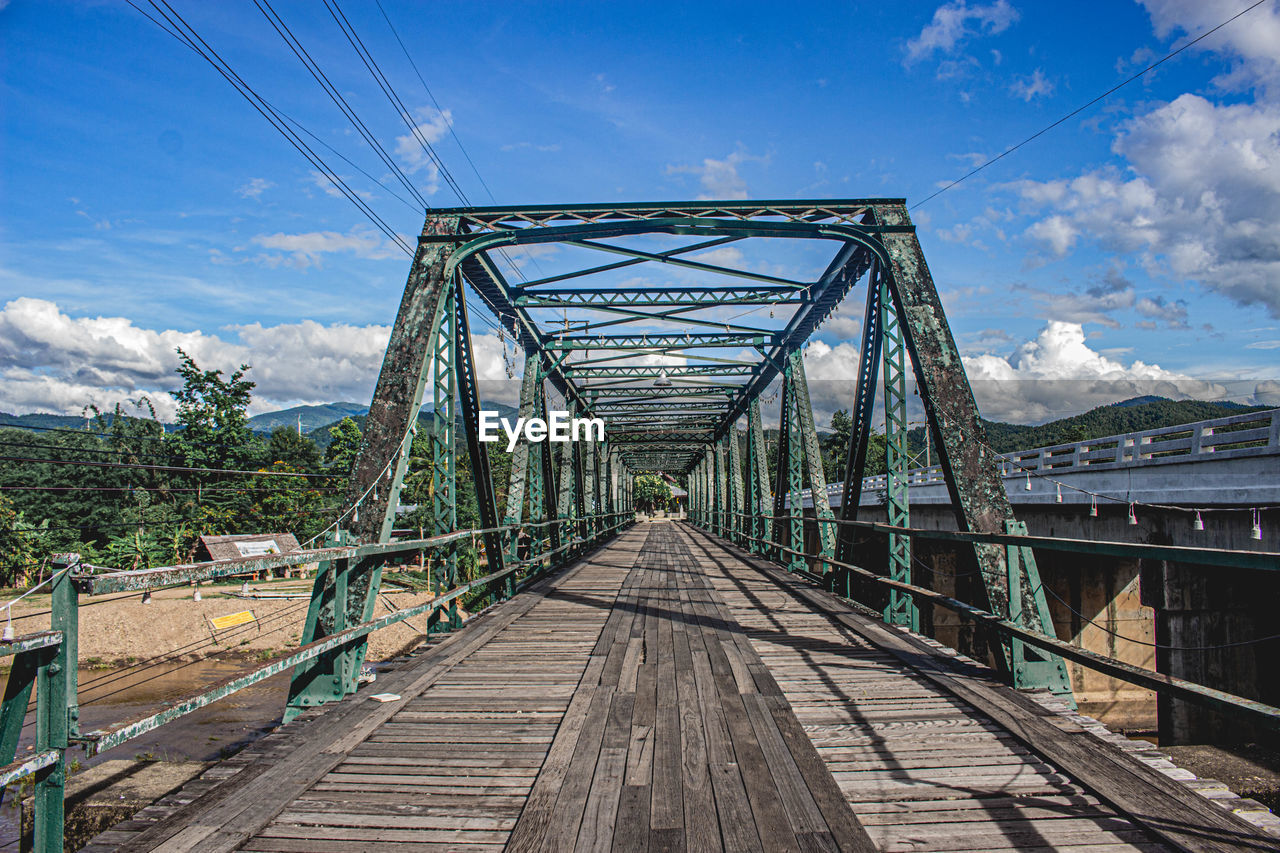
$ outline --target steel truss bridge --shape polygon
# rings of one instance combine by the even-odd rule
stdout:
[[[1034,555],[1044,549],[1174,560],[1260,571],[1277,569],[1275,553],[1030,538],[1012,511],[939,297],[903,199],[861,199],[470,208],[432,211],[420,235],[338,524],[322,549],[141,571],[95,571],[70,556],[53,582],[53,630],[0,644],[14,660],[0,725],[0,753],[12,760],[32,684],[39,683],[36,750],[0,771],[0,782],[35,779],[35,848],[61,850],[66,748],[102,752],[275,674],[293,672],[282,728],[193,788],[101,836],[89,849],[243,850],[523,849],[1274,850],[1265,816],[1247,821],[1166,773],[1161,756],[1076,714],[1064,658],[1275,730],[1277,708],[1090,653],[1056,637]],[[319,562],[299,649],[159,712],[100,731],[81,731],[75,703],[78,598]],[[523,355],[518,415],[545,418],[552,407],[606,422],[604,442],[517,444],[508,483],[496,484],[476,428],[482,403],[468,293],[475,295]],[[802,350],[812,335],[850,296],[863,305],[859,370],[848,405],[853,423],[837,513],[831,508]],[[953,532],[912,528],[908,500],[907,401],[914,379],[957,521]],[[398,539],[393,523],[422,406],[432,406],[431,535]],[[427,618],[429,643],[376,683],[387,703],[354,698],[369,633],[417,615]],[[980,578],[978,601],[960,601],[913,578],[913,540],[946,539]],[[428,603],[374,618],[384,568],[426,557],[446,591]],[[687,477],[691,523],[637,522],[630,483],[646,471]],[[919,635],[921,606],[951,609],[979,627],[987,660],[969,660]],[[884,521],[856,519],[877,399],[884,414],[887,445]],[[458,531],[458,473],[465,451],[481,527]],[[483,542],[484,575],[460,579],[459,548]],[[768,456],[761,402],[779,400],[776,464]],[[882,610],[859,603],[873,587],[885,598]],[[481,615],[462,620],[462,600]]]

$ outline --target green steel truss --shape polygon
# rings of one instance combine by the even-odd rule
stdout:
[[[822,454],[801,350],[813,333],[860,283],[867,287],[862,355],[840,517],[856,519],[880,368],[883,372],[889,451],[889,523],[909,526],[905,442],[908,369],[913,369],[962,531],[1003,532],[1014,519],[992,458],[984,455],[978,412],[934,285],[902,199],[668,202],[614,205],[506,207],[433,210],[425,223],[373,400],[337,539],[368,544],[390,539],[417,416],[428,382],[431,386],[431,510],[436,533],[457,527],[455,453],[467,448],[484,528],[523,523],[521,531],[482,534],[488,566],[558,563],[590,546],[607,527],[602,514],[632,509],[631,478],[659,470],[686,482],[693,522],[794,568],[829,574],[831,558],[848,562],[855,543],[828,506]],[[468,323],[469,301],[479,301],[524,355],[517,407],[521,417],[545,416],[552,407],[605,422],[605,442],[516,444],[504,507],[488,473],[488,450],[476,433],[481,398]],[[379,566],[333,561],[318,577],[303,641],[319,638],[358,621],[378,593]],[[1030,551],[973,546],[991,609],[1038,627],[1049,624]],[[351,692],[363,653],[362,640],[298,668],[291,693],[291,712]],[[830,247],[829,259],[811,275],[782,274],[804,265],[768,263],[751,253],[798,240]],[[911,541],[893,533],[878,569],[895,578],[911,580]],[[1026,650],[1001,649],[997,659],[1020,669],[1020,683],[1049,683],[1051,666],[1030,668]],[[920,623],[914,603],[905,595],[892,598],[885,619],[914,628]],[[779,397],[780,431],[767,442],[761,403]],[[442,582],[457,580],[458,557],[452,550],[435,564]]]

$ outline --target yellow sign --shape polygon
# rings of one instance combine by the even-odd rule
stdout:
[[[210,618],[210,622],[215,630],[220,630],[254,622],[256,618],[252,610],[247,610],[239,612],[217,617]]]

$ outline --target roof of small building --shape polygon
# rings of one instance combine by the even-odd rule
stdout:
[[[212,560],[235,559],[251,556],[291,552],[302,550],[297,539],[292,533],[266,533],[257,534],[206,535],[200,537],[197,554]]]

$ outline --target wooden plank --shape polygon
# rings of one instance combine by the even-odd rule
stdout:
[[[828,594],[800,582],[782,570],[726,547],[738,560],[733,562],[762,573],[772,585],[862,642],[892,656],[900,672],[962,702],[961,708],[975,709],[1053,765],[1049,769],[1034,756],[1027,756],[1027,770],[1013,774],[1013,783],[999,784],[1002,773],[1008,779],[1008,763],[968,765],[944,762],[938,768],[921,759],[911,767],[873,771],[875,741],[863,741],[867,772],[836,773],[846,794],[869,803],[890,798],[921,798],[913,807],[950,792],[952,808],[967,798],[1055,790],[1078,792],[1077,780],[1121,810],[1125,819],[1066,824],[1060,820],[1047,822],[1058,827],[1072,826],[1081,835],[1063,839],[1067,846],[1085,842],[1084,833],[1096,844],[1149,845],[1140,827],[1157,835],[1165,843],[1182,850],[1272,849],[1275,841],[1118,748],[1093,737],[1025,697],[975,673],[972,664],[956,664],[932,645],[869,620]],[[882,720],[910,721],[910,712],[868,704],[859,709]],[[952,840],[957,831],[940,820],[935,825],[938,841],[964,848]],[[1034,847],[1034,817],[1013,822],[1029,828],[1025,844]],[[966,836],[987,838],[980,824],[970,821]],[[839,743],[840,733],[829,730],[816,741]],[[927,754],[930,741],[917,741],[916,758]],[[1020,831],[1011,826],[987,839]],[[876,839],[891,839],[877,828]],[[811,619],[804,630],[817,630]],[[1026,783],[1016,780],[1028,772]],[[1092,818],[1100,810],[1090,806]],[[694,533],[707,543],[711,538]]]

